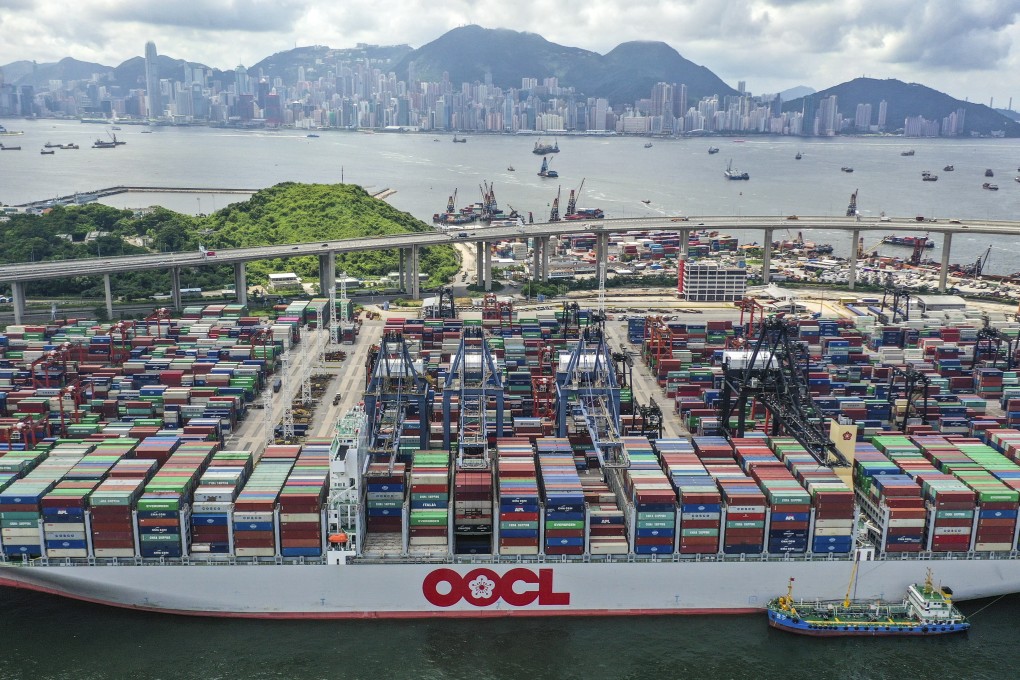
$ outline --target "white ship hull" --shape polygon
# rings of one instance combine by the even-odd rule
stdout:
[[[119,607],[188,615],[264,618],[397,618],[454,617],[748,613],[759,611],[795,577],[797,597],[827,599],[843,596],[853,563],[846,561],[776,561],[714,562],[467,564],[237,565],[73,566],[0,566],[0,586],[21,588]],[[936,582],[952,588],[958,601],[1020,592],[1020,559],[973,559],[921,561],[911,560],[862,561],[853,595],[857,599],[898,600],[931,566]]]

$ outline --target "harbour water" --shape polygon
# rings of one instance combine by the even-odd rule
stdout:
[[[601,207],[610,218],[650,215],[844,215],[852,191],[859,189],[859,209],[863,217],[920,215],[937,219],[1016,219],[1020,209],[1020,140],[966,139],[955,140],[884,137],[805,139],[784,137],[658,139],[647,149],[642,138],[558,137],[561,153],[549,157],[559,179],[537,177],[541,158],[532,154],[534,135],[469,135],[466,144],[452,144],[450,135],[321,131],[316,139],[301,131],[243,131],[222,129],[125,126],[114,134],[127,143],[114,149],[91,149],[92,140],[110,135],[104,126],[44,120],[11,122],[26,133],[18,138],[23,151],[0,153],[0,202],[13,204],[118,185],[262,188],[281,182],[354,182],[374,191],[393,188],[389,203],[424,220],[445,209],[447,197],[458,189],[457,207],[479,200],[482,180],[494,183],[499,203],[544,221],[557,191],[562,189],[561,210],[571,189],[585,181],[579,207]],[[183,212],[211,212],[240,197],[227,195],[130,194],[109,197],[102,202],[119,207],[143,207],[156,203]],[[972,262],[993,246],[987,271],[1006,274],[1020,269],[1012,256],[1016,244],[994,242],[986,236],[959,233],[954,237],[952,262]],[[834,244],[836,255],[849,255],[851,237],[845,232],[806,231],[805,239]],[[82,148],[44,156],[38,153],[45,143],[78,143]],[[727,181],[722,173],[730,160],[735,168],[750,173],[750,181]],[[761,240],[761,233],[730,231],[744,241]],[[940,177],[937,182],[923,182],[920,174],[927,169]],[[909,255],[907,248],[880,248],[883,254]],[[789,224],[791,233],[776,232],[776,239],[796,236],[797,224]],[[999,184],[999,192],[981,189],[988,180]],[[710,143],[720,147],[719,154],[707,154]],[[991,181],[983,175],[990,167],[996,176]],[[899,155],[913,148],[914,156]]]
[[[566,193],[586,178],[581,207],[603,207],[608,216],[738,214],[843,214],[850,193],[859,187],[861,214],[1016,219],[1020,185],[1012,180],[1020,158],[1020,143],[1014,140],[786,139],[710,140],[724,151],[709,157],[709,140],[655,140],[651,149],[640,139],[559,138],[560,153],[553,162],[561,179],[544,181],[535,174],[541,159],[531,154],[534,137],[470,136],[467,144],[450,144],[451,136],[324,132],[316,139],[299,132],[240,132],[199,128],[153,128],[151,135],[128,125],[116,134],[129,144],[112,149],[88,149],[93,138],[107,134],[100,126],[48,121],[20,122],[22,152],[0,153],[0,202],[15,203],[121,184],[261,188],[283,181],[324,182],[353,181],[371,190],[396,189],[389,202],[425,220],[444,207],[447,195],[459,188],[458,205],[476,200],[480,181],[495,182],[500,203],[543,218],[559,185]],[[966,636],[925,639],[804,639],[768,629],[765,616],[396,621],[294,622],[184,618],[118,610],[41,595],[0,590],[0,679],[214,678],[396,678],[447,679],[756,678],[1013,678],[1015,632],[1020,624],[1020,595],[961,605],[966,614],[979,612]],[[224,195],[125,194],[105,200],[112,205],[136,208],[155,203],[186,212],[211,212],[238,198]],[[989,246],[987,236],[957,234],[953,261],[972,261]],[[998,273],[1020,269],[1012,253],[1020,243],[994,243],[990,269]],[[847,235],[815,232],[804,237],[833,243],[844,256],[850,247]],[[728,160],[751,175],[750,182],[728,182],[721,174]],[[46,143],[78,143],[82,149],[43,156],[37,152]],[[984,168],[994,168],[1000,192],[982,191]],[[939,182],[920,182],[922,169],[940,174]],[[845,584],[833,583],[833,597],[841,596]],[[899,152],[912,148],[916,156],[902,158]]]

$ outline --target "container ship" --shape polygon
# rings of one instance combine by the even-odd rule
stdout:
[[[251,408],[307,344],[316,348],[307,326],[322,328],[327,298],[283,306],[270,326],[237,305],[208,305],[113,325],[81,320],[42,326],[9,326],[0,339],[0,584],[127,608],[190,615],[277,618],[364,618],[759,613],[795,578],[801,598],[822,599],[856,567],[856,597],[896,601],[930,565],[959,601],[1020,591],[1017,512],[1020,507],[1020,386],[1015,372],[999,370],[973,324],[929,320],[879,325],[874,318],[792,320],[782,330],[809,354],[778,369],[779,349],[759,350],[764,333],[752,323],[647,317],[627,320],[625,353],[610,345],[618,329],[603,315],[568,304],[559,310],[515,311],[511,303],[489,296],[480,311],[447,318],[391,319],[343,339],[372,344],[365,366],[348,366],[348,383],[365,385],[362,401],[340,418],[332,435],[244,450],[230,444],[241,423],[268,416]],[[733,393],[733,382],[748,370],[781,370],[804,385],[799,419],[769,420],[776,395]],[[642,403],[632,388],[634,370],[650,371],[662,392]],[[927,378],[924,393],[896,372],[906,361]],[[280,438],[307,435],[300,423],[282,418]],[[662,433],[666,414],[684,424],[680,436]],[[837,424],[822,447],[815,438],[821,421]],[[832,442],[841,442],[842,464],[832,463]]]

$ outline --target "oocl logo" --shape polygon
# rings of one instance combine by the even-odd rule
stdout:
[[[430,572],[423,581],[422,590],[427,601],[438,607],[451,607],[463,600],[477,607],[491,606],[501,600],[510,606],[521,607],[536,603],[541,606],[563,606],[570,604],[570,593],[555,593],[553,583],[554,573],[552,569],[540,569],[536,571],[524,568],[513,568],[501,575],[487,568],[477,568],[463,575],[449,568],[442,568]]]

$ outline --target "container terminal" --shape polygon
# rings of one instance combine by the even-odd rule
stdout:
[[[927,567],[962,600],[1020,591],[1017,514],[1020,507],[1020,381],[1015,370],[1019,324],[1006,315],[974,310],[950,297],[842,298],[838,315],[777,312],[748,297],[671,314],[607,313],[603,289],[594,310],[570,301],[533,310],[489,294],[478,311],[437,304],[426,319],[407,314],[355,319],[348,300],[321,298],[279,306],[272,322],[251,315],[244,305],[201,305],[111,324],[85,320],[8,326],[0,338],[0,584],[126,607],[199,615],[300,618],[761,612],[795,578],[802,598],[837,597],[855,565],[858,597],[900,597]]]

